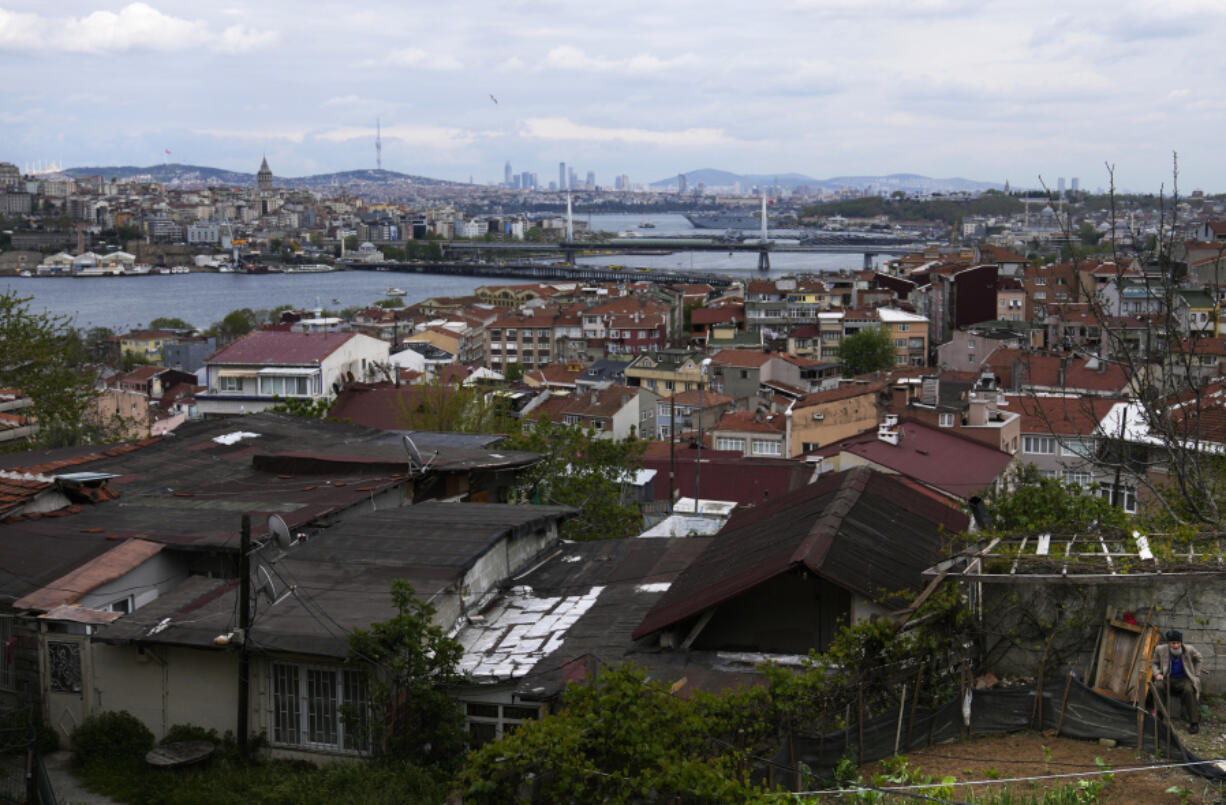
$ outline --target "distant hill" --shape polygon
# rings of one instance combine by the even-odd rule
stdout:
[[[140,177],[172,187],[194,187],[215,186],[254,187],[256,183],[255,173],[244,173],[209,167],[172,163],[144,167],[128,166],[82,167],[67,169],[61,172],[72,177],[98,175],[118,179],[130,179]],[[363,169],[335,173],[302,177],[288,177],[274,176],[276,187],[301,188],[324,186],[369,186],[409,184],[431,186],[455,184],[447,181],[384,170]]]
[[[708,168],[685,172],[686,181],[691,188],[701,182],[710,187],[729,187],[739,184],[745,191],[754,186],[773,185],[792,187],[805,185],[815,189],[834,191],[848,188],[863,189],[870,188],[877,192],[888,194],[897,190],[919,193],[942,192],[980,192],[990,189],[1001,189],[1001,184],[956,178],[933,178],[915,174],[904,173],[881,176],[843,176],[820,179],[797,173],[761,174],[738,174],[721,170]],[[651,183],[650,188],[661,190],[678,186],[677,177],[673,176]]]

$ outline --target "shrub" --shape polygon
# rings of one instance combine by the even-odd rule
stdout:
[[[72,745],[79,763],[85,764],[98,759],[117,759],[141,756],[155,745],[154,735],[141,721],[127,711],[106,711],[86,718],[72,733]]]
[[[185,741],[209,741],[221,747],[222,741],[216,730],[192,724],[177,724],[170,727],[165,737],[161,740],[160,744]]]

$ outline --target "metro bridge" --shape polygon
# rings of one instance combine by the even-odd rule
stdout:
[[[441,244],[445,253],[478,255],[512,251],[563,254],[567,263],[573,264],[577,255],[592,253],[677,252],[695,251],[714,252],[755,252],[759,254],[758,269],[765,271],[770,269],[769,252],[864,254],[864,268],[872,268],[872,258],[879,254],[904,255],[923,250],[926,244],[886,237],[850,237],[838,234],[812,236],[798,239],[763,240],[759,238],[734,241],[725,241],[714,238],[616,238],[598,241],[565,241],[553,243],[449,241]]]

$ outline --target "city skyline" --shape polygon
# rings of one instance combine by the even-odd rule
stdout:
[[[251,172],[254,155],[266,153],[277,174],[295,176],[376,167],[376,135],[381,135],[383,168],[452,181],[505,182],[505,163],[545,178],[560,161],[609,188],[625,173],[640,185],[706,166],[739,173],[801,172],[817,178],[904,172],[1029,186],[1077,175],[1086,189],[1107,185],[1106,162],[1116,165],[1118,185],[1143,192],[1171,185],[1171,152],[1180,153],[1181,192],[1226,190],[1226,167],[1214,155],[1226,105],[1205,93],[1226,66],[1214,40],[1226,30],[1226,8],[1210,2],[1038,3],[1019,8],[952,0],[897,4],[881,0],[791,0],[747,9],[681,2],[662,7],[633,1],[608,8],[520,2],[421,19],[420,10],[376,1],[355,10],[321,3],[204,6],[179,0],[124,3],[78,0],[48,6],[29,0],[0,0],[0,62],[10,75],[39,77],[0,89],[0,158],[23,164],[56,160],[67,166],[147,165],[166,160]]]

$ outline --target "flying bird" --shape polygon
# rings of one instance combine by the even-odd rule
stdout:
[[[494,103],[498,105],[498,101],[497,99],[493,94],[489,94],[489,96]]]

